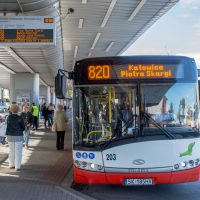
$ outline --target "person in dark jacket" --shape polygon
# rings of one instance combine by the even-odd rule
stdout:
[[[17,104],[13,104],[10,106],[10,110],[12,114],[8,116],[7,121],[7,127],[6,132],[7,138],[9,145],[9,166],[11,169],[15,167],[16,171],[20,170],[21,166],[22,157],[23,139],[23,132],[25,129],[25,125],[22,117],[18,115],[19,108]]]
[[[21,117],[23,118],[25,126],[24,136],[25,146],[27,150],[29,147],[28,142],[29,144],[30,129],[30,128],[32,125],[33,121],[33,117],[30,111],[29,110],[29,106],[27,105],[26,104],[23,108],[23,112],[21,113]]]
[[[54,109],[54,107],[52,103],[50,103],[47,109],[48,124],[48,126],[50,129],[53,123]]]
[[[47,127],[47,125],[46,125],[48,118],[48,110],[45,102],[42,106],[42,114],[44,118],[44,123],[46,129]]]

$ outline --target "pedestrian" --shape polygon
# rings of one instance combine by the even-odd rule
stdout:
[[[23,138],[23,132],[25,129],[24,121],[23,121],[22,117],[18,115],[19,107],[17,104],[12,104],[10,107],[11,115],[8,116],[7,121],[7,127],[6,132],[7,138],[9,145],[9,168],[15,168],[17,172],[21,167],[22,156]]]
[[[51,102],[48,106],[47,111],[48,125],[49,129],[52,125],[53,123],[54,107],[52,103]]]
[[[42,107],[42,114],[44,118],[44,123],[46,129],[46,123],[48,119],[48,112],[47,107],[45,102]]]
[[[56,125],[56,129],[57,139],[56,144],[57,150],[64,150],[64,141],[65,133],[67,126],[68,119],[66,113],[65,113],[62,105],[58,105],[58,111],[56,113],[55,117],[54,122]]]
[[[29,144],[30,128],[32,125],[33,121],[33,117],[30,111],[29,110],[29,106],[27,105],[26,104],[23,108],[23,112],[21,113],[21,117],[23,118],[25,126],[24,135],[25,146],[27,150],[29,147],[28,143]]]
[[[67,111],[67,106],[65,104],[64,109],[65,114]]]
[[[31,114],[32,112],[33,118],[33,129],[37,130],[38,128],[38,123],[39,109],[35,104],[36,103],[32,103]]]

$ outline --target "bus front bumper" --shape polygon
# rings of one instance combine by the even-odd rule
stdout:
[[[133,178],[140,179],[146,179],[150,178],[153,180],[153,184],[163,184],[178,183],[191,182],[198,181],[200,178],[200,166],[191,169],[173,172],[152,173],[108,173],[103,172],[103,173],[85,170],[80,169],[74,166],[74,183],[87,184],[115,184],[124,185],[124,180],[128,178],[129,179]]]

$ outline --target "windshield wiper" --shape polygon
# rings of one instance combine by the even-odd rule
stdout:
[[[149,114],[145,113],[144,112],[144,117],[149,120],[158,128],[169,138],[172,139],[174,139],[174,136],[169,132],[165,129],[151,117]]]
[[[126,136],[127,137],[123,136],[119,137],[114,136],[108,141],[107,141],[104,143],[99,144],[101,145],[101,147],[105,148],[113,142],[117,141],[124,140],[132,138],[136,138],[136,136],[130,135]]]
[[[133,138],[137,137],[135,135],[131,136],[133,135],[128,135],[128,137],[126,137],[122,136],[127,130],[128,129],[127,126],[132,120],[133,122],[133,119],[137,117],[137,115],[133,115],[133,117],[132,117],[123,125],[122,129],[125,128],[125,130],[120,134],[121,136],[118,135],[114,135],[109,139],[111,140],[105,141],[99,144],[99,145],[104,147],[105,148],[114,141],[124,140],[126,139]]]
[[[98,144],[99,146],[103,146],[103,148],[105,148],[113,142],[116,141],[128,139],[132,138],[136,138],[136,137],[134,134],[133,136],[131,135],[127,137],[122,136],[124,132],[125,133],[127,131],[127,127],[126,127],[129,122],[131,122],[136,116],[137,115],[133,115],[133,117],[126,122],[122,128],[126,128],[125,129],[121,134],[121,137],[115,135],[110,138],[111,139],[107,141],[103,141]],[[144,117],[150,121],[159,129],[170,139],[174,139],[174,137],[170,132],[165,129],[152,118],[149,114],[145,113],[144,112]]]
[[[124,131],[120,133],[120,137],[119,135],[113,135],[109,140],[98,143],[100,144],[96,143],[100,146],[103,146],[104,148],[106,147],[114,141],[125,140],[125,139],[136,138],[138,134],[137,132],[136,135],[128,135],[127,137],[122,135],[124,134],[124,133],[128,131],[128,129],[127,125],[129,125],[132,120],[132,124],[135,119],[136,121],[136,117],[139,115],[133,114],[133,116],[127,121],[125,123],[121,128],[122,129],[124,129]],[[135,128],[135,131],[138,131],[138,128]]]

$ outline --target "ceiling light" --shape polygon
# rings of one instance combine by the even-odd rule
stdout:
[[[9,47],[4,47],[5,50],[14,58],[25,68],[30,72],[30,73],[35,74],[35,73],[28,64],[26,64],[24,60],[11,48]]]
[[[47,83],[42,79],[40,77],[40,81],[44,86],[48,87]]]
[[[109,51],[113,45],[114,43],[115,42],[111,42],[108,46],[105,51],[108,52],[109,52]]]
[[[92,45],[91,49],[94,49],[96,45],[96,44],[98,41],[101,34],[101,33],[98,32],[96,36]]]
[[[77,57],[78,47],[79,46],[75,46],[74,53],[74,58],[76,58]]]
[[[78,28],[81,28],[79,29],[83,28],[83,20],[85,19],[81,18],[79,20]]]
[[[141,1],[138,5],[134,10],[128,19],[128,21],[132,21],[133,19],[137,14],[146,2],[148,0],[141,0]]]
[[[4,64],[0,63],[0,67],[8,72],[12,74],[17,74],[15,72],[6,66]]]
[[[87,0],[82,0],[82,4],[87,4]]]
[[[101,25],[102,28],[105,27],[106,24],[110,16],[115,5],[117,1],[118,0],[112,0],[106,14]]]
[[[89,52],[88,56],[89,58],[92,54],[92,52]]]

